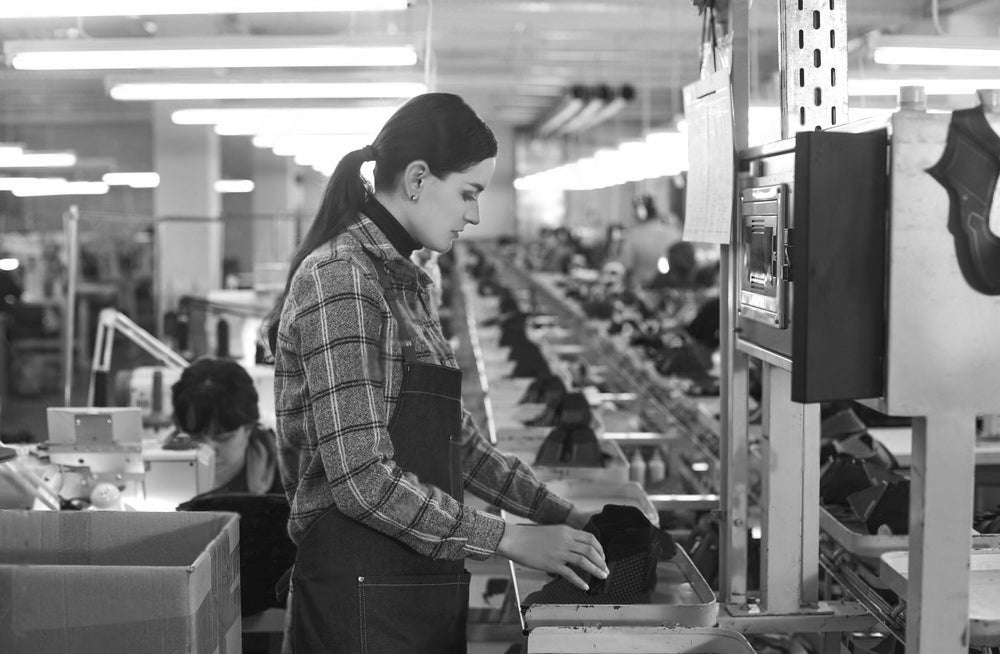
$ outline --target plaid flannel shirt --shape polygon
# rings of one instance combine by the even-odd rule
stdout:
[[[388,426],[400,393],[403,359],[396,325],[378,279],[375,260],[383,262],[411,320],[418,360],[458,368],[453,352],[441,332],[438,316],[429,295],[430,277],[398,252],[371,219],[362,215],[346,231],[308,256],[296,272],[282,310],[275,357],[275,385],[280,469],[291,508],[288,533],[297,544],[313,521],[334,505],[345,515],[401,541],[424,555],[441,559],[486,558],[494,554],[505,530],[501,517],[471,508],[395,465]],[[548,491],[518,458],[501,454],[481,433],[468,412],[463,409],[463,476],[465,489],[502,509],[542,523],[564,522],[572,505]]]

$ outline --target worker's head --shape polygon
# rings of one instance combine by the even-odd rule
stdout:
[[[309,253],[338,235],[354,220],[363,204],[371,198],[373,192],[361,174],[361,166],[368,161],[374,161],[374,191],[404,228],[421,246],[440,252],[450,249],[453,241],[467,225],[479,223],[479,196],[491,180],[496,163],[497,142],[490,128],[459,96],[447,93],[427,93],[412,98],[392,115],[369,145],[346,154],[339,162],[330,178],[316,216],[291,262],[288,284],[300,264]],[[282,295],[267,321],[269,343],[274,351],[277,324],[284,299]]]
[[[330,179],[317,220],[325,224],[340,219],[346,209],[360,205],[369,193],[360,174],[360,166],[367,161],[374,161],[374,190],[381,198],[389,198],[393,215],[422,246],[441,252],[449,249],[457,233],[467,225],[479,223],[478,197],[492,177],[498,145],[492,131],[476,113],[457,95],[445,93],[428,93],[412,98],[391,116],[368,147],[349,153],[341,160]]]
[[[204,358],[194,362],[184,370],[179,380],[172,386],[173,418],[178,429],[195,440],[212,446],[216,454],[216,483],[221,483],[233,477],[244,465],[249,436],[259,418],[258,395],[249,373],[238,363],[230,359]]]

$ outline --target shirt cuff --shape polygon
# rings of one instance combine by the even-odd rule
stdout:
[[[506,523],[500,516],[476,510],[472,527],[472,536],[467,543],[466,552],[467,556],[475,560],[486,560],[495,554],[505,531]]]

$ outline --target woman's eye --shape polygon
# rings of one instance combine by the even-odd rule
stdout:
[[[470,193],[466,193],[462,195],[465,201],[475,201],[476,199],[474,195]]]

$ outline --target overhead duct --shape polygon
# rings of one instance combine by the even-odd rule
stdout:
[[[574,85],[566,96],[536,130],[536,134],[541,137],[575,134],[591,128],[607,120],[622,110],[635,96],[635,90],[629,83],[617,88],[602,84],[589,87],[581,85]]]
[[[580,112],[585,106],[589,98],[589,89],[582,85],[573,85],[569,93],[558,105],[549,118],[545,119],[536,130],[538,135],[544,137],[552,134]]]
[[[611,102],[613,93],[610,87],[606,85],[599,85],[592,88],[590,97],[585,106],[574,116],[560,127],[556,129],[556,134],[571,134],[579,131],[591,123],[595,116],[599,113]]]
[[[557,131],[561,133],[577,133],[591,128],[609,119],[619,113],[635,96],[635,89],[630,85],[626,84],[615,90],[609,90],[609,95],[602,104],[594,113],[586,115],[584,111]]]

